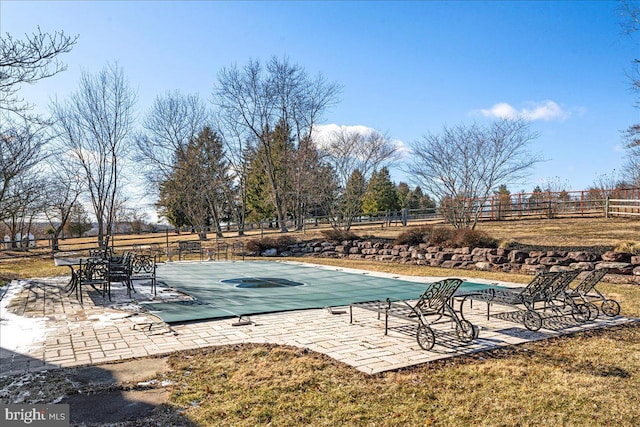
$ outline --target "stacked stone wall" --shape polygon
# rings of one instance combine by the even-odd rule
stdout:
[[[412,264],[457,269],[496,271],[530,274],[535,274],[541,271],[555,271],[565,269],[581,269],[587,271],[605,267],[610,270],[610,277],[616,277],[618,281],[640,284],[640,256],[629,253],[610,251],[600,254],[583,251],[568,251],[542,250],[526,251],[514,249],[492,248],[449,248],[424,244],[414,245],[402,245],[364,240],[354,240],[337,243],[318,241],[294,244],[285,251],[279,253],[269,252],[275,256],[341,258]]]

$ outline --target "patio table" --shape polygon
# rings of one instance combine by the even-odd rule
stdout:
[[[65,266],[70,267],[71,277],[68,283],[65,287],[65,291],[70,294],[75,291],[76,297],[82,301],[81,291],[79,285],[80,270],[82,265],[86,265],[90,260],[99,260],[95,257],[62,257],[60,258],[55,258],[54,262],[56,266]]]

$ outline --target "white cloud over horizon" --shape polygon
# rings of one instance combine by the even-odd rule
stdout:
[[[374,128],[363,125],[340,125],[333,123],[329,123],[331,124],[317,125],[312,132],[312,137],[319,149],[328,144],[333,134],[343,131],[352,132],[358,132],[365,135],[375,132],[384,133]],[[410,151],[409,147],[403,141],[389,137],[391,141],[396,147],[400,155],[403,157]]]
[[[564,109],[554,101],[550,100],[539,102],[528,102],[525,107],[518,109],[508,103],[504,102],[494,104],[490,109],[480,109],[479,113],[486,117],[491,117],[503,119],[523,119],[529,121],[535,121],[539,120],[548,121],[565,121],[572,115],[571,112]]]

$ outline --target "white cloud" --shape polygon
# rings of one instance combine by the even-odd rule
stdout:
[[[330,140],[333,136],[335,134],[342,131],[347,132],[357,132],[365,135],[377,131],[373,128],[362,125],[340,125],[331,123],[333,124],[318,125],[314,127],[312,137],[317,146],[321,148],[329,144]]]
[[[350,132],[356,132],[365,135],[375,132],[380,132],[373,128],[363,125],[340,125],[331,123],[331,124],[319,125],[315,127],[312,136],[313,139],[319,148],[328,145],[330,140],[334,134],[341,131]],[[400,155],[404,155],[410,151],[406,144],[402,141],[397,139],[391,139],[391,141],[396,147]]]
[[[492,117],[506,119],[514,119],[519,118],[530,121],[540,120],[547,121],[557,120],[562,121],[566,120],[571,116],[570,112],[565,110],[555,102],[550,100],[540,102],[530,102],[524,107],[519,110],[507,103],[498,103],[487,109],[482,109],[478,111],[485,117]]]

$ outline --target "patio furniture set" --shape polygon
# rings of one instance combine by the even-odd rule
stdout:
[[[55,258],[55,266],[68,266],[71,271],[71,278],[65,289],[70,294],[75,293],[77,299],[83,304],[83,297],[82,288],[88,286],[99,292],[103,298],[111,299],[111,284],[116,283],[126,286],[127,296],[131,298],[131,292],[136,292],[134,283],[144,283],[149,284],[154,295],[156,295],[156,255],[137,254],[132,252],[125,252],[120,256],[114,255],[108,248],[99,250],[90,250],[88,257]]]
[[[379,320],[384,314],[386,336],[389,328],[389,319],[392,317],[417,323],[416,338],[419,346],[425,350],[431,350],[436,343],[433,325],[449,322],[454,329],[456,338],[464,343],[469,343],[477,338],[479,329],[465,318],[463,309],[465,301],[487,303],[487,319],[490,319],[490,311],[493,304],[515,308],[526,329],[537,332],[542,326],[544,320],[556,317],[571,316],[576,322],[581,323],[596,319],[600,312],[610,317],[618,315],[620,311],[619,302],[606,297],[595,287],[609,271],[605,268],[590,271],[574,288],[570,286],[582,270],[572,270],[560,272],[545,272],[537,274],[526,287],[518,289],[499,287],[492,287],[478,291],[464,292],[458,291],[463,280],[451,278],[428,284],[426,290],[414,304],[404,301],[381,300],[354,303],[350,304],[350,323],[353,323],[353,308],[359,308],[376,312]],[[459,310],[454,309],[455,301],[459,301]]]

